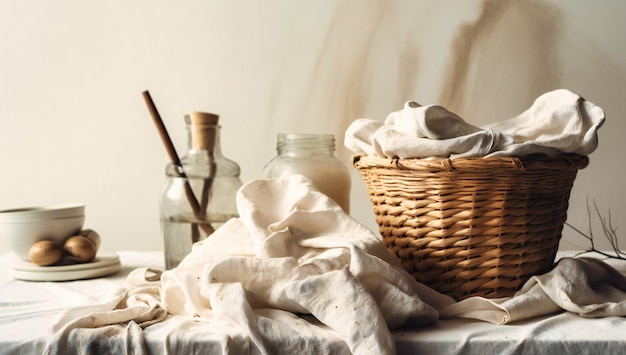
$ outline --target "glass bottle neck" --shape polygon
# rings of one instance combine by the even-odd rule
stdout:
[[[220,126],[216,125],[194,125],[188,124],[186,128],[188,132],[188,150],[185,155],[180,157],[181,166],[177,166],[170,162],[166,167],[166,175],[170,177],[181,177],[181,168],[185,176],[192,178],[202,178],[213,177],[217,174],[216,167],[217,162],[224,160],[221,151],[219,130]]]
[[[333,156],[335,151],[335,139],[333,134],[320,134],[280,133],[277,137],[277,149],[278,155],[295,156]]]
[[[220,135],[220,131],[221,127],[218,123],[219,116],[209,113],[193,112],[185,117],[186,127],[188,135],[188,150],[186,154],[180,158],[180,166],[170,163],[166,166],[166,175],[169,177],[177,177],[186,176],[190,178],[212,179],[215,178],[229,178],[239,181],[239,176],[241,171],[239,165],[235,162],[223,156],[221,148]]]
[[[217,125],[192,125],[187,125],[188,137],[188,147],[189,151],[188,155],[197,154],[204,154],[215,157],[216,156],[221,156],[220,130],[221,126]]]

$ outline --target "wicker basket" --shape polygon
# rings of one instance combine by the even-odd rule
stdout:
[[[410,159],[405,160],[359,156],[353,158],[353,165],[359,170],[368,190],[380,232],[387,247],[400,258],[405,269],[418,281],[457,300],[475,296],[491,298],[512,296],[530,276],[548,271],[553,264],[567,213],[570,192],[578,170],[584,168],[588,162],[587,156],[569,155],[554,157],[537,156],[522,158],[503,157],[442,160]]]

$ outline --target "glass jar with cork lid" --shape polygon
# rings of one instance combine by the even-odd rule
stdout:
[[[241,185],[239,165],[223,155],[221,150],[219,116],[209,113],[193,112],[185,116],[186,127],[188,132],[188,153],[180,158],[180,165],[169,163],[166,167],[166,182],[162,192],[159,206],[161,226],[164,243],[166,269],[175,268],[191,250],[192,244],[208,237],[216,229],[230,219],[238,216],[236,205],[236,194]]]

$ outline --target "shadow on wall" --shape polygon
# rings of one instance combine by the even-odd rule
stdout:
[[[304,112],[320,112],[324,117],[311,118],[311,120],[324,119],[330,124],[338,139],[338,146],[343,146],[343,132],[354,119],[363,117],[370,98],[370,91],[373,85],[373,74],[375,70],[375,50],[381,50],[382,41],[379,34],[387,32],[395,7],[389,5],[383,0],[368,2],[368,6],[359,6],[351,1],[339,3],[327,30],[327,34],[310,75],[311,84],[303,96],[301,106]],[[324,108],[313,107],[324,102]]]
[[[458,31],[452,44],[452,51],[441,90],[439,103],[474,124],[481,125],[506,119],[517,115],[529,107],[536,98],[545,92],[559,88],[560,78],[558,51],[562,28],[562,16],[560,11],[556,8],[538,1],[514,1],[488,0],[483,2],[482,11],[476,21],[461,26]]]

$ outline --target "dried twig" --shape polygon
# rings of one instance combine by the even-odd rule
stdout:
[[[626,254],[619,249],[618,241],[618,237],[616,232],[616,228],[612,226],[612,223],[610,209],[608,212],[608,219],[602,215],[595,201],[593,203],[596,214],[601,223],[604,234],[611,244],[614,254],[612,254],[596,249],[594,242],[592,223],[592,215],[589,203],[587,199],[587,212],[589,224],[589,229],[588,234],[581,231],[581,230],[566,222],[565,225],[566,225],[588,240],[590,244],[589,248],[576,254],[575,256],[593,252],[611,258],[626,260]]]

